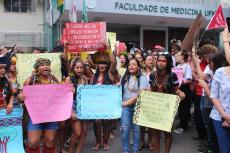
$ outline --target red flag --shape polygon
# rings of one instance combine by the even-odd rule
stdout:
[[[206,30],[217,29],[221,29],[221,30],[225,28],[226,26],[226,21],[223,13],[222,6],[220,5],[216,12],[210,21],[207,27],[206,26]]]

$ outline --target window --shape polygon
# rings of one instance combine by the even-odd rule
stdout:
[[[35,4],[33,0],[4,0],[4,11],[7,12],[19,12],[24,13],[31,12],[35,12]]]

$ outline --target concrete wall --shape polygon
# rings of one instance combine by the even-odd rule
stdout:
[[[9,47],[13,45],[15,43],[20,43],[22,46],[27,47],[42,47],[43,45],[43,38],[42,40],[43,34],[43,26],[44,22],[43,11],[43,0],[32,0],[35,4],[35,12],[28,13],[4,12],[3,0],[0,0],[0,45],[6,46]]]

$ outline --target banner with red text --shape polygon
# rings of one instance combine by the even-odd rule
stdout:
[[[105,42],[106,44],[106,23],[104,22],[81,23],[74,23],[70,22],[65,24],[65,28],[63,30],[63,39],[67,40],[68,44],[68,51],[71,52],[77,52],[96,51],[105,51],[106,49]]]

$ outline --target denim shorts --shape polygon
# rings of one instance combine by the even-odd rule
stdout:
[[[58,122],[53,122],[45,123],[33,124],[31,120],[32,119],[29,119],[27,127],[28,132],[29,131],[44,130],[57,130],[59,126]]]

